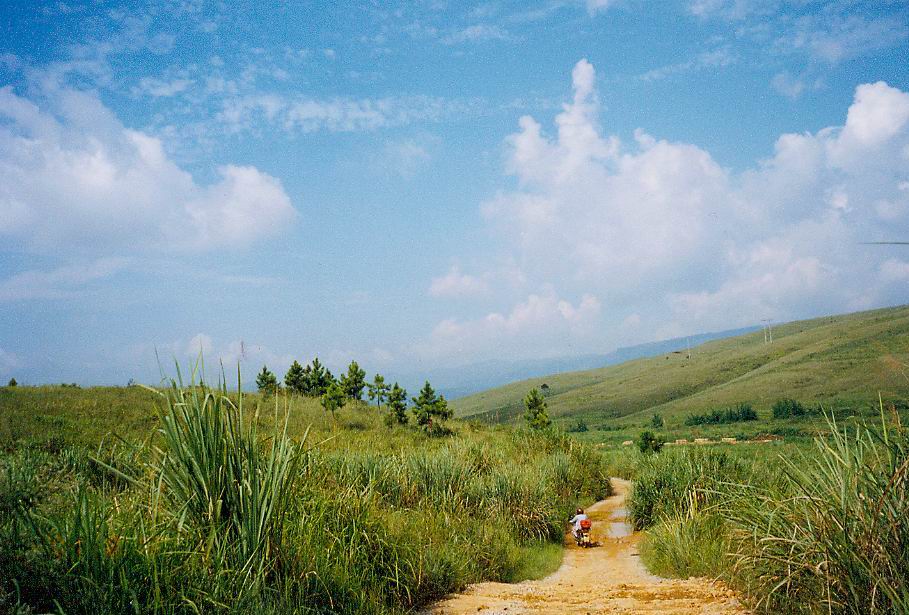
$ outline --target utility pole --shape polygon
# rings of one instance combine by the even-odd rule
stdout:
[[[764,340],[764,344],[772,344],[773,340],[772,335],[772,319],[762,319],[763,326]]]

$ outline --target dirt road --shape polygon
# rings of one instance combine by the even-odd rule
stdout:
[[[465,593],[453,596],[433,606],[428,612],[438,615],[473,614],[518,614],[605,613],[730,614],[747,613],[730,590],[720,584],[702,579],[674,580],[660,578],[648,573],[638,557],[638,546],[641,536],[631,532],[624,503],[630,483],[617,479],[612,480],[617,494],[590,507],[587,511],[593,521],[593,539],[601,544],[597,548],[581,549],[572,545],[567,548],[561,569],[545,579],[514,584],[484,583],[471,586]]]

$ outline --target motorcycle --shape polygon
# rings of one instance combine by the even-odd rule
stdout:
[[[589,519],[580,520],[580,527],[574,534],[577,546],[584,548],[592,547],[593,543],[591,537],[591,530],[592,524]]]

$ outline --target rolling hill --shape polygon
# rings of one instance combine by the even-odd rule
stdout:
[[[605,422],[620,427],[659,412],[671,424],[680,422],[682,416],[748,401],[763,413],[779,398],[790,397],[808,404],[836,402],[863,405],[876,402],[879,393],[887,400],[905,400],[909,395],[909,306],[890,308],[788,323],[773,327],[773,343],[765,343],[762,331],[710,342],[692,348],[690,359],[685,351],[669,352],[656,357],[639,359],[604,368],[531,378],[453,401],[457,416],[493,422],[509,422],[523,414],[522,397],[533,387],[548,385],[547,401],[552,418],[563,425],[576,420]]]

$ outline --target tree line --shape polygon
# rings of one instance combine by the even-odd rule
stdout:
[[[349,403],[362,402],[364,393],[381,409],[384,402],[388,412],[384,420],[390,425],[406,425],[409,421],[407,391],[396,382],[389,386],[381,374],[376,373],[372,382],[367,383],[365,371],[355,361],[351,361],[346,373],[337,378],[315,357],[310,365],[303,366],[295,359],[284,377],[284,388],[289,394],[319,399],[322,407],[333,415]],[[427,380],[418,396],[411,398],[412,405],[410,409],[416,424],[430,432],[440,433],[445,431],[444,422],[452,417],[453,412],[444,396],[435,392]],[[281,387],[276,375],[265,365],[256,377],[257,389],[264,395],[275,395]]]

